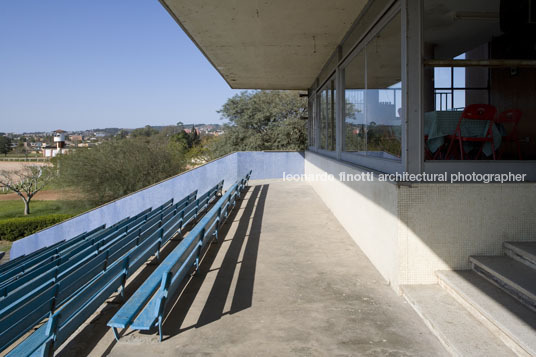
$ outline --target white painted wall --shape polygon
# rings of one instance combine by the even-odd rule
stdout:
[[[471,268],[468,259],[470,255],[499,255],[503,253],[502,245],[504,241],[536,240],[536,183],[515,183],[499,184],[467,183],[463,184],[429,183],[403,185],[381,182],[342,182],[338,180],[332,182],[310,181],[314,189],[346,230],[386,280],[398,291],[398,286],[405,284],[432,284],[437,282],[436,270],[457,270]],[[367,172],[368,170],[307,151],[305,155],[305,175],[328,173],[338,177],[340,172],[353,173]]]
[[[397,287],[398,269],[398,252],[397,241],[398,229],[397,206],[397,185],[390,183],[372,182],[342,182],[337,180],[332,182],[313,181],[309,182],[337,219],[367,256],[385,279]],[[305,158],[305,175],[320,174],[324,172],[338,176],[341,171],[352,174],[359,174],[364,171],[354,166],[307,151]]]

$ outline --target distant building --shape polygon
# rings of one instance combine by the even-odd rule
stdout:
[[[70,150],[65,148],[66,147],[65,138],[65,133],[67,133],[63,130],[59,129],[55,131],[54,132],[54,140],[55,146],[47,147],[43,147],[42,151],[44,157],[50,157],[48,158],[54,157],[58,154],[61,154],[66,153]]]
[[[192,133],[192,129],[183,129],[187,134],[191,134]],[[199,134],[200,136],[200,132],[199,129],[196,128],[194,129],[198,136]]]

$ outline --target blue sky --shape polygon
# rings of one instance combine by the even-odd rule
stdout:
[[[0,4],[0,132],[47,131],[59,128],[70,130],[110,127],[140,127],[146,125],[160,125],[175,124],[179,121],[186,123],[213,123],[222,122],[216,112],[227,99],[238,92],[231,89],[164,9],[157,0],[93,0],[89,1],[67,0],[2,0]]]

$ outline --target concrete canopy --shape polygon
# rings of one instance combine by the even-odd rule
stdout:
[[[309,88],[324,65],[330,57],[366,4],[366,0],[228,0],[159,0],[233,89],[305,89]]]

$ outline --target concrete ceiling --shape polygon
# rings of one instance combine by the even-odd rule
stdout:
[[[434,44],[434,58],[445,59],[450,59],[490,41],[492,37],[501,35],[499,18],[500,6],[500,0],[451,0],[447,1],[441,0],[425,0],[424,5],[424,43]]]
[[[159,0],[229,84],[234,89],[308,89],[328,59],[365,6],[368,0],[180,0]]]

